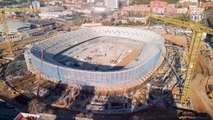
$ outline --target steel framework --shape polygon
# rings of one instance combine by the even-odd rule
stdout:
[[[203,33],[207,33],[213,35],[213,29],[205,27],[197,23],[187,22],[186,22],[179,20],[171,18],[158,16],[151,15],[150,17],[164,22],[165,23],[167,23],[175,25],[182,27],[187,28],[192,30],[191,40],[189,49],[188,54],[188,59],[187,63],[188,67],[187,66],[186,76],[184,82],[183,88],[182,89],[181,100],[182,106],[186,108],[188,103],[190,103],[189,102],[190,84],[193,78],[194,74],[195,65],[197,61],[198,56],[200,48],[200,42],[202,41],[202,37]]]

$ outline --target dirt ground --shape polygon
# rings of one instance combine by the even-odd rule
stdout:
[[[203,74],[208,75],[208,76],[213,75],[213,60],[211,60],[210,61],[209,56],[213,55],[213,51],[211,47],[207,45],[209,44],[206,43],[201,43],[201,54],[199,54],[196,67],[195,70],[198,74],[199,73]]]
[[[184,38],[175,37],[172,35],[165,35],[165,39],[170,42],[174,43],[181,46],[187,47],[187,40]]]
[[[213,60],[211,60],[207,57],[213,53],[213,52],[212,48],[205,43],[201,43],[201,51],[198,57],[197,64],[196,63],[195,73],[199,75],[192,81],[190,88],[191,86],[191,92],[190,97],[192,101],[194,109],[199,112],[207,112],[213,119],[213,100],[209,99],[209,98],[207,95],[206,87],[208,83],[212,83],[213,81]]]
[[[197,75],[199,76],[195,78],[191,84],[191,92],[190,97],[191,99],[195,110],[199,112],[205,112],[203,113],[207,112],[213,119],[213,100],[208,97],[206,93],[206,87],[207,81],[211,81],[213,80],[213,76],[211,76]]]
[[[106,40],[98,45],[94,46],[95,47],[88,48],[88,50],[83,51],[76,55],[77,57],[78,55],[77,59],[85,61],[84,59],[89,57],[91,59],[86,60],[87,62],[92,63],[103,65],[112,66],[126,66],[136,58],[140,52],[142,48],[140,46],[133,44],[126,43],[121,40],[118,41],[120,42],[115,42]],[[119,63],[114,62],[110,62],[113,60],[118,62]]]

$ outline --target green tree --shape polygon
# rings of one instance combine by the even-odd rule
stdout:
[[[190,22],[191,20],[189,15],[182,14],[182,15],[175,17],[175,19],[178,19],[186,22]]]
[[[135,4],[149,4],[150,2],[150,0],[133,0],[132,3]]]
[[[107,26],[112,26],[114,24],[113,21],[111,21],[107,20],[109,21],[104,21],[103,20],[102,25]]]

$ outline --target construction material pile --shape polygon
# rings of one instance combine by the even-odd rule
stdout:
[[[17,76],[21,76],[30,74],[29,70],[28,72],[27,69],[26,64],[24,60],[18,60],[16,61],[10,62],[4,72],[4,77],[5,75],[6,79],[8,79],[12,77],[12,78]]]

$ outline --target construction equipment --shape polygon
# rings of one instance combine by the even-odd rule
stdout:
[[[13,41],[10,40],[9,34],[9,30],[7,24],[6,16],[5,13],[8,12],[34,12],[39,10],[36,10],[28,8],[1,8],[0,10],[1,22],[3,27],[2,31],[2,35],[5,39],[5,40],[7,43],[7,48],[8,56],[10,57],[14,57],[13,50]]]
[[[16,81],[15,79],[16,83],[10,83],[14,86],[12,87],[16,87],[24,84],[35,79],[35,75],[29,75],[31,76],[27,76],[22,79],[18,82],[17,83],[17,79]]]
[[[8,29],[6,17],[5,13],[8,12],[29,12],[33,11],[31,12],[35,11],[33,9],[25,8],[2,8],[0,9],[1,23],[3,27],[2,30],[2,35],[5,39],[5,40],[7,43],[7,51],[9,56],[12,57],[14,56],[13,51],[13,43],[10,39],[9,35],[9,31]]]
[[[58,100],[57,103],[52,103],[51,106],[61,108],[70,108],[73,103],[78,95],[80,94],[80,89],[75,87],[71,85],[68,85],[64,92],[63,92],[61,96]]]
[[[207,94],[208,92],[208,97],[211,99],[213,99],[213,85],[207,85],[207,92],[208,90]]]
[[[211,98],[212,100],[213,96],[213,91],[208,94],[209,98]]]
[[[181,103],[183,108],[188,108],[189,101],[190,85],[191,82],[194,76],[194,72],[195,66],[198,56],[200,48],[200,43],[202,39],[202,35],[205,33],[207,33],[213,35],[213,29],[208,28],[201,25],[197,23],[190,22],[186,22],[179,20],[171,18],[159,16],[150,15],[149,17],[153,18],[154,19],[162,21],[162,22],[175,25],[189,29],[193,30],[192,31],[191,39],[190,44],[189,50],[188,53],[187,68],[184,80],[183,87],[181,91],[181,99],[180,97]]]

